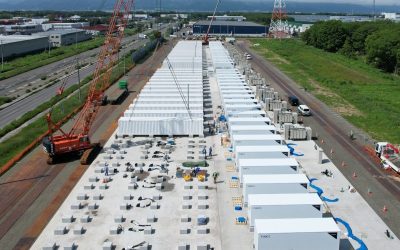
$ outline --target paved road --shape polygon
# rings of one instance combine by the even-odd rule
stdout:
[[[59,87],[59,84],[55,84],[27,97],[1,110],[0,111],[0,128],[2,128],[11,122],[20,117],[24,114],[34,109],[38,106],[54,97],[56,92]],[[39,68],[15,77],[5,80],[4,81],[11,81],[7,84],[11,84],[12,80],[11,79],[19,79],[15,81],[26,81],[23,79],[31,79],[33,76],[40,77],[39,72],[45,72],[48,74],[57,68],[61,68],[75,63],[75,57],[71,57],[62,61]],[[146,39],[134,41],[134,37],[129,37],[124,40],[124,44],[130,45],[121,49],[121,56],[126,54],[133,49],[144,45],[148,40]],[[80,69],[81,80],[92,73],[96,64]],[[78,82],[78,76],[76,71],[75,73],[71,75],[67,81],[66,89]],[[94,53],[94,54],[98,54],[100,47],[91,51],[80,54],[79,57],[83,59]],[[166,25],[162,28],[162,32],[166,30],[167,26]],[[69,64],[63,61],[67,60]],[[4,84],[2,80],[0,84]]]
[[[317,131],[319,137],[318,143],[328,154],[332,148],[333,152],[331,159],[334,163],[368,203],[385,222],[396,235],[400,236],[400,185],[398,176],[392,173],[385,171],[364,151],[363,145],[359,140],[354,141],[350,140],[347,134],[354,127],[324,104],[309,93],[301,89],[298,85],[270,63],[260,56],[251,50],[243,43],[238,42],[238,47],[244,52],[250,53],[253,57],[252,66],[266,78],[271,82],[273,87],[282,94],[287,95],[295,95],[313,111],[313,116],[304,119],[305,125],[312,127],[314,135]],[[384,205],[389,209],[386,213],[382,211]],[[340,167],[343,160],[346,164],[346,167]],[[367,193],[369,188],[372,194]],[[325,143],[320,143],[322,138]],[[356,178],[352,176],[356,172]]]

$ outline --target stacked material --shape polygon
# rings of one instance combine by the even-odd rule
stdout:
[[[146,85],[141,91],[138,96],[124,113],[124,116],[119,119],[119,124],[117,134],[119,136],[141,136],[166,135],[170,136],[177,135],[203,135],[203,86],[202,63],[202,49],[201,42],[191,41],[180,41],[174,48],[163,62],[162,67],[155,72]]]
[[[238,178],[243,188],[243,203],[248,206],[248,218],[250,226],[250,230],[254,230],[254,249],[305,249],[309,250],[332,249],[339,250],[340,231],[333,218],[323,218],[323,202],[317,193],[309,193],[308,187],[309,183],[308,177],[304,174],[299,173],[299,165],[296,159],[290,157],[289,150],[284,141],[259,103],[250,86],[247,85],[245,77],[233,65],[221,64],[222,61],[231,62],[230,56],[219,42],[210,42],[210,48],[223,107],[227,121],[228,130],[231,140],[231,149],[238,174]],[[292,223],[296,229],[291,228]]]

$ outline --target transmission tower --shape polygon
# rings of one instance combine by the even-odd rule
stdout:
[[[286,5],[286,1],[284,0],[275,0],[274,3],[274,9],[272,14],[271,21],[269,29],[269,35],[275,38],[286,38],[290,37],[289,30],[289,26],[287,20]]]

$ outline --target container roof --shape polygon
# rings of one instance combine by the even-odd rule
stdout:
[[[299,165],[296,159],[287,157],[289,158],[276,158],[256,159],[239,159],[239,166],[241,167],[245,167],[249,166],[250,167],[255,167],[274,166],[297,166]]]
[[[266,205],[318,205],[322,205],[323,203],[321,199],[317,193],[296,193],[292,194],[248,194],[248,202],[249,206]]]
[[[237,146],[235,150],[236,153],[244,153],[268,152],[289,152],[289,148],[287,146],[278,144],[279,145],[275,145],[257,146]]]
[[[276,131],[276,127],[272,125],[231,125],[230,128],[233,131],[242,131],[253,130],[251,131],[259,130],[272,131]]]
[[[271,121],[270,118],[261,116],[259,117],[229,117],[228,120],[230,122],[238,122],[245,121],[252,122],[252,121],[256,122],[260,121],[265,122],[269,122]]]
[[[232,137],[234,141],[241,140],[262,140],[260,141],[269,140],[282,140],[284,139],[280,136],[282,135],[272,134],[267,134],[265,135],[232,135]]]
[[[307,183],[310,181],[309,180],[305,174],[266,174],[262,175],[256,174],[258,175],[244,175],[243,178],[243,182],[244,184],[249,183],[247,184],[254,183]]]
[[[291,218],[287,219],[255,219],[255,232],[260,233],[270,233],[268,234],[277,233],[301,233],[324,232],[340,232],[340,230],[333,218]]]

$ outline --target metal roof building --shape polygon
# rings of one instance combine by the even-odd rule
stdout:
[[[19,35],[1,36],[0,34],[0,51],[4,58],[9,58],[35,52],[42,51],[49,47],[48,37],[44,36],[37,36]]]
[[[265,36],[268,32],[268,26],[264,26],[253,22],[241,21],[240,22],[236,21],[217,21],[219,20],[213,22],[210,31],[211,35],[223,36],[227,36],[231,35],[236,36]],[[193,34],[198,35],[204,34],[207,32],[210,22],[208,21],[199,21],[193,25]]]

